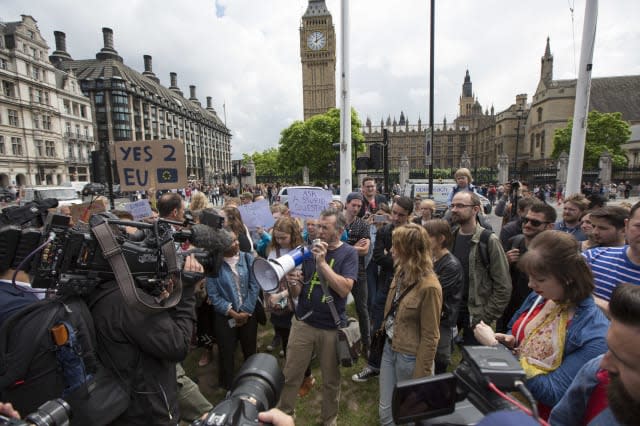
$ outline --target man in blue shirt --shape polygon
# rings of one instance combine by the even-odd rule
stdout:
[[[609,349],[607,353],[590,361],[581,369],[563,397],[553,410],[550,417],[550,424],[556,426],[580,424],[591,426],[602,425],[612,426],[637,424],[640,414],[640,347],[637,343],[640,333],[640,287],[632,284],[622,284],[614,291],[610,305],[611,323],[607,338]]]
[[[587,237],[581,229],[580,219],[583,213],[589,207],[589,202],[583,194],[578,193],[569,196],[565,199],[562,216],[562,219],[556,223],[554,229],[569,233],[578,241],[583,241],[587,239]]]

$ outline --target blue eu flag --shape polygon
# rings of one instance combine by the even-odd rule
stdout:
[[[175,168],[157,168],[157,183],[178,183],[178,170]]]

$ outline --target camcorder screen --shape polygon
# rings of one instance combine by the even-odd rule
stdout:
[[[457,386],[457,378],[451,373],[445,373],[440,375],[424,378],[407,380],[398,383],[393,393],[392,408],[394,422],[398,424],[428,418],[449,414],[454,412],[457,396],[456,390]]]

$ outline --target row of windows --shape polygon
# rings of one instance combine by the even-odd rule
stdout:
[[[87,105],[80,104],[76,102],[73,102],[67,99],[63,100],[63,106],[64,110],[67,115],[71,115],[78,116],[84,118],[88,118],[87,109]]]
[[[42,157],[55,158],[56,156],[56,150],[54,141],[44,140],[46,141],[40,140],[35,140],[36,152],[37,157]]]
[[[7,143],[10,143],[9,147],[5,146],[5,137],[2,135],[0,135],[0,155],[4,155],[8,154],[7,148],[11,149],[10,153],[15,156],[22,156],[23,152],[22,139],[18,137],[7,138]]]

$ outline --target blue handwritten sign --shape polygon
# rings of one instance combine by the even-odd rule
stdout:
[[[275,222],[267,200],[260,200],[260,201],[238,206],[239,211],[243,222],[250,230],[254,230],[260,226],[266,229],[272,227]]]
[[[131,213],[135,221],[148,217],[151,217],[153,214],[151,207],[147,199],[144,199],[133,202],[127,203],[124,206],[125,209]]]
[[[145,141],[122,141],[114,143],[113,158],[116,160],[122,191],[145,190],[152,187],[156,189],[175,189],[187,186],[187,178],[184,146],[181,140],[149,140]]]
[[[288,192],[288,203],[291,215],[292,217],[311,218],[318,218],[321,212],[327,208],[332,199],[332,192],[327,190],[298,188],[294,189],[289,187]]]

